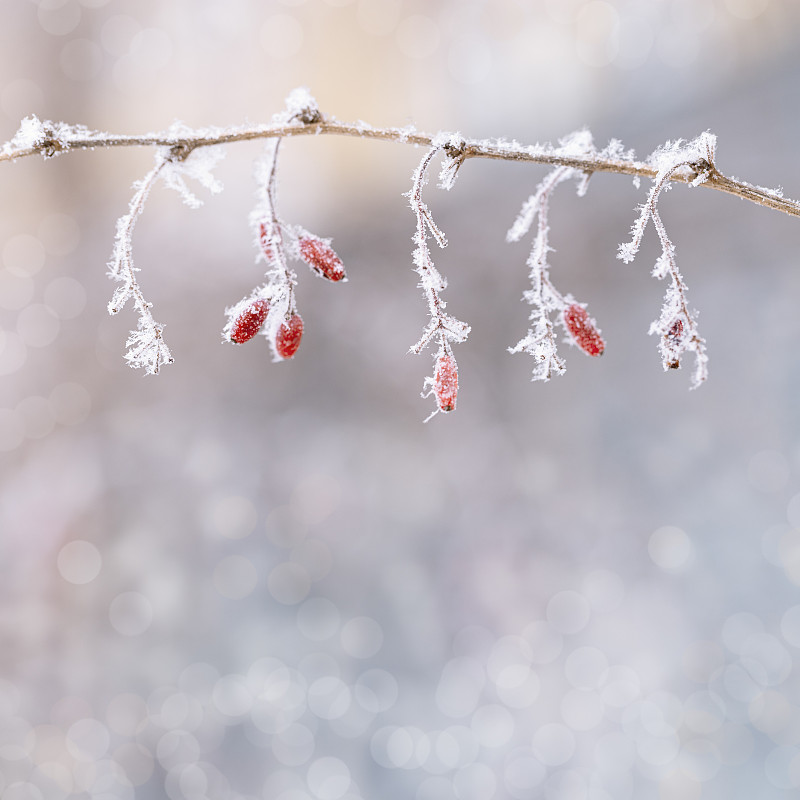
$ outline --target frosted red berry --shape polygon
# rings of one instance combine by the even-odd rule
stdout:
[[[294,314],[287,320],[282,323],[278,331],[275,342],[275,348],[278,355],[284,359],[291,359],[295,354],[300,344],[303,332],[303,320],[298,314]]]
[[[324,241],[315,237],[306,236],[299,238],[298,245],[301,258],[320,276],[334,282],[338,282],[345,278],[345,270],[342,261],[331,247]]]
[[[238,315],[233,322],[229,336],[230,341],[239,344],[245,343],[254,337],[260,330],[267,316],[269,309],[269,304],[264,298],[258,298],[251,303],[242,311]]]
[[[679,348],[682,342],[684,335],[684,325],[682,319],[676,319],[664,336],[670,356],[666,362],[668,369],[678,369],[680,366],[680,361],[676,354],[680,352]]]
[[[450,353],[445,352],[438,357],[436,362],[433,387],[434,393],[439,409],[444,412],[455,410],[458,388],[458,374],[456,361]]]
[[[564,312],[563,317],[565,326],[571,335],[575,343],[586,353],[591,356],[599,356],[604,352],[605,343],[595,325],[589,316],[585,308],[577,304],[571,304]]]
[[[263,220],[259,225],[259,243],[266,260],[269,262],[273,260],[273,250],[271,242],[270,231],[268,224]]]
[[[671,345],[676,346],[680,343],[683,337],[684,327],[682,319],[677,319],[671,326],[665,335],[665,337]]]

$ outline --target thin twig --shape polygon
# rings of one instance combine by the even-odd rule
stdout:
[[[63,125],[60,131],[44,138],[34,146],[20,148],[8,143],[0,148],[0,162],[41,154],[47,157],[75,150],[133,146],[161,146],[193,149],[248,140],[305,135],[338,135],[380,140],[430,147],[442,138],[410,129],[376,128],[364,123],[343,123],[327,117],[310,123],[299,121],[223,129],[211,129],[177,136],[162,132],[135,136],[94,133],[81,128],[72,129]],[[659,170],[647,162],[559,153],[553,146],[528,146],[515,142],[464,139],[459,149],[459,159],[480,158],[526,162],[568,167],[587,173],[606,172],[655,179]],[[776,192],[725,176],[712,166],[702,185],[793,216],[800,216],[800,202],[781,196]],[[670,176],[670,181],[688,183],[693,180],[691,175],[679,173]],[[59,135],[66,129],[68,136]]]

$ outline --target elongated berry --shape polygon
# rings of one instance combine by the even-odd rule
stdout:
[[[445,352],[439,355],[436,362],[433,387],[434,393],[439,409],[444,412],[449,412],[455,409],[458,389],[458,375],[456,362],[452,354]]]
[[[300,344],[303,332],[303,321],[301,317],[295,313],[287,320],[282,323],[278,331],[275,342],[275,348],[278,355],[284,359],[289,359],[294,356]]]
[[[269,304],[264,298],[258,298],[251,303],[235,318],[229,335],[230,341],[239,344],[245,343],[254,337],[260,330],[267,316],[269,309]]]
[[[271,242],[270,227],[266,221],[262,221],[259,225],[259,243],[267,262],[272,262],[274,253]]]
[[[342,261],[331,247],[324,241],[315,237],[303,236],[297,241],[301,258],[320,276],[334,282],[338,282],[345,278],[345,270]]]
[[[599,356],[604,352],[605,344],[593,321],[589,316],[585,308],[577,304],[571,304],[564,312],[563,317],[565,326],[571,335],[575,343],[586,353],[591,356]]]
[[[666,366],[670,369],[677,369],[681,366],[679,357],[680,349],[684,336],[684,327],[682,319],[676,319],[664,336],[666,347],[665,351],[668,355],[666,362]]]

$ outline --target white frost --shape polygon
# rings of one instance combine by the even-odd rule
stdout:
[[[9,143],[16,149],[28,149],[38,147],[45,141],[47,134],[43,123],[34,115],[22,119],[18,130]]]

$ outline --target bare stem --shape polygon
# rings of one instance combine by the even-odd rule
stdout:
[[[272,240],[271,244],[281,270],[283,282],[287,288],[289,303],[287,314],[295,313],[294,288],[294,283],[291,271],[288,265],[283,243],[282,223],[277,214],[277,171],[278,155],[281,139],[277,139],[270,155],[270,163],[266,191],[267,203],[269,207]]]
[[[426,229],[435,234],[440,246],[446,246],[446,240],[441,232],[435,224],[429,210],[422,200],[422,189],[429,165],[440,149],[433,146],[422,160],[415,176],[411,197],[411,202],[417,222],[415,239],[419,249],[420,257],[418,265],[419,273],[425,285],[428,304],[431,317],[439,322],[438,328],[441,328],[442,313],[441,302],[437,288],[437,284],[441,285],[441,279],[434,273],[435,269],[425,242],[426,236]]]
[[[0,149],[0,162],[40,154],[48,156],[74,150],[132,146],[162,146],[190,151],[202,147],[266,138],[297,136],[336,135],[380,140],[429,147],[441,137],[406,129],[373,127],[365,123],[351,124],[324,117],[307,124],[299,120],[262,125],[200,131],[192,134],[172,135],[164,132],[134,136],[88,132],[83,129],[71,129],[67,137],[48,137],[34,146],[23,148],[13,146],[10,142]],[[658,170],[647,162],[559,153],[558,149],[550,146],[528,146],[515,142],[464,139],[458,150],[458,159],[479,158],[525,162],[568,167],[587,173],[606,172],[656,179]],[[711,167],[702,186],[718,190],[771,209],[800,217],[800,202],[779,196],[775,192],[728,177]],[[681,173],[671,175],[669,181],[689,183],[693,178]]]

